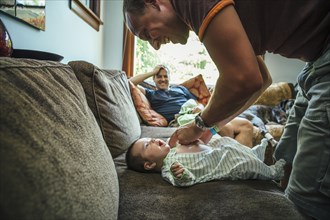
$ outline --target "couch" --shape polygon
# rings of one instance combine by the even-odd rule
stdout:
[[[0,57],[0,100],[1,104],[0,125],[1,154],[0,185],[0,205],[1,219],[98,219],[268,219],[303,219],[292,203],[286,199],[282,190],[272,181],[247,180],[243,181],[215,181],[186,188],[176,188],[164,181],[159,174],[150,174],[138,173],[127,169],[124,158],[126,149],[139,137],[146,136],[166,138],[173,132],[173,128],[142,126],[134,106],[125,72],[118,70],[102,70],[88,62],[76,61],[65,64],[52,61],[45,61]]]

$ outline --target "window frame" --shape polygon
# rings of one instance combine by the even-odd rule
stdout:
[[[128,77],[132,77],[134,74],[134,61],[135,41],[135,36],[130,32],[125,23],[124,22],[123,38],[124,36],[123,45],[123,53],[122,68],[125,72]]]
[[[99,30],[100,25],[104,25],[101,19],[100,18],[101,4],[101,0],[89,0],[89,6],[84,4],[79,0],[70,0],[70,9],[73,11],[87,23],[95,29],[95,30],[99,31]]]

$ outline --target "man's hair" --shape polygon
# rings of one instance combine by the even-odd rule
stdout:
[[[144,13],[145,5],[145,1],[143,0],[124,0],[123,3],[123,13],[139,14],[143,14]],[[124,17],[126,17],[125,15]]]
[[[123,7],[124,21],[128,29],[135,35],[136,35],[131,19],[129,17],[128,18],[126,13],[128,13],[138,15],[143,15],[145,11],[145,5],[146,5],[144,0],[124,0],[123,5]]]

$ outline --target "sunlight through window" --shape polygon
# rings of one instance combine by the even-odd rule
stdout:
[[[188,41],[186,45],[176,44],[171,43],[164,45],[157,51],[150,46],[148,42],[136,38],[135,65],[135,74],[145,73],[151,71],[156,65],[161,64],[166,65],[170,70],[171,83],[178,84],[199,74],[202,74],[207,85],[214,85],[218,77],[218,71],[215,65],[209,56],[207,51],[203,44],[199,40],[195,33],[191,31]]]

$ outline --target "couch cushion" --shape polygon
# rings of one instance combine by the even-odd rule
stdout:
[[[0,100],[1,104],[0,125],[0,184],[1,189],[0,200],[1,219],[117,219],[119,194],[117,175],[111,155],[104,141],[100,130],[94,117],[87,104],[84,92],[70,66],[50,61],[39,61],[27,59],[0,58]]]
[[[151,126],[141,125],[141,138],[143,137],[156,138],[160,138],[165,140],[171,136],[175,131],[178,128],[174,127],[155,127]]]
[[[98,122],[102,131],[105,140],[113,157],[117,156],[124,152],[134,141],[140,137],[141,133],[140,124],[131,97],[126,74],[122,71],[116,70],[102,70],[91,64],[83,61],[74,61],[69,63],[83,87],[86,94],[88,103]]]

